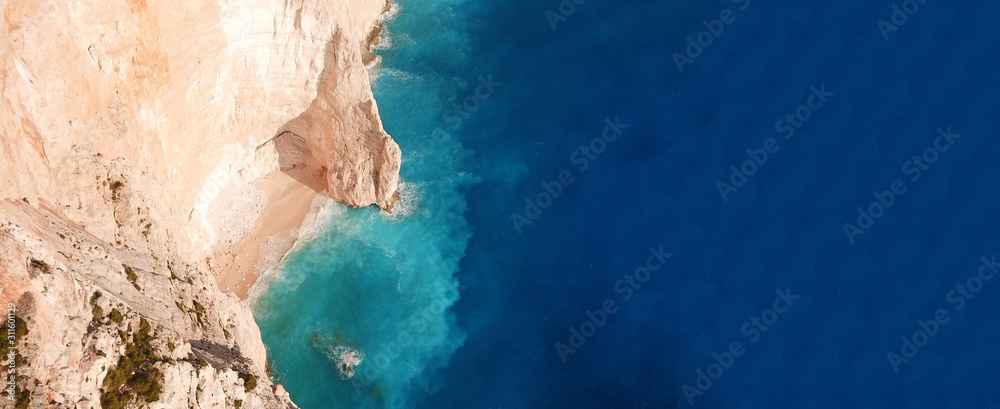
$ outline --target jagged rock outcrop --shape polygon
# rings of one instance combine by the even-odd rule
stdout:
[[[34,407],[102,407],[115,391],[152,391],[149,380],[160,386],[150,407],[258,407],[294,406],[280,386],[271,385],[265,371],[265,349],[248,307],[235,296],[220,293],[200,239],[205,222],[205,203],[219,193],[221,179],[255,180],[277,171],[297,169],[325,178],[329,197],[353,206],[392,207],[398,181],[400,149],[382,127],[363,59],[367,38],[386,6],[385,0],[230,0],[208,1],[90,0],[48,1],[0,0],[0,290],[1,302],[14,304],[27,332],[16,341],[26,360],[18,367],[19,385]],[[133,404],[144,399],[132,393]]]
[[[246,407],[294,407],[283,389],[271,385],[265,372],[266,353],[248,307],[234,296],[220,293],[212,276],[160,243],[162,231],[151,226],[144,243],[112,245],[47,211],[19,201],[0,202],[0,273],[3,299],[16,305],[15,315],[26,322],[27,336],[16,340],[16,348],[27,359],[16,367],[16,388],[29,390],[33,408],[42,406],[97,408],[112,390],[108,386],[109,375],[130,359],[128,350],[136,348],[134,337],[144,321],[150,326],[152,355],[148,365],[158,385],[157,399],[149,407],[232,407],[238,399]],[[130,211],[137,200],[124,192],[116,200],[116,221],[122,224],[122,230],[143,229],[142,214]],[[255,388],[247,390],[239,374],[261,380]],[[130,385],[120,389],[136,395]]]

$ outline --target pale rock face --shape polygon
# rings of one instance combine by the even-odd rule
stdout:
[[[27,320],[28,336],[16,341],[20,352],[28,358],[28,364],[18,368],[18,387],[30,386],[33,403],[49,402],[58,407],[99,407],[104,378],[117,364],[141,319],[147,320],[152,328],[153,346],[161,360],[155,365],[163,375],[161,397],[148,405],[153,408],[202,407],[232,407],[234,400],[243,400],[245,407],[294,407],[285,392],[269,382],[265,368],[266,352],[249,308],[233,295],[220,293],[211,274],[189,263],[151,232],[140,248],[113,246],[54,215],[19,201],[0,201],[0,276],[3,301],[17,304],[16,316]],[[258,387],[247,391],[236,370],[256,376]],[[124,230],[135,228],[138,216],[131,213],[116,220]],[[127,193],[118,200],[118,209],[134,204],[135,197]],[[120,324],[109,318],[114,309],[124,316]],[[33,259],[44,263],[44,268],[31,265]],[[210,364],[204,368],[198,367],[199,358]],[[102,316],[94,317],[95,306],[100,308]],[[128,268],[135,276],[129,279]]]
[[[134,334],[142,318],[150,322],[163,380],[161,396],[151,407],[231,407],[237,399],[246,407],[294,407],[282,388],[271,384],[265,372],[266,352],[249,308],[234,296],[221,293],[196,243],[204,217],[227,217],[207,212],[209,202],[230,179],[253,180],[283,169],[304,168],[326,177],[328,195],[351,206],[393,206],[401,158],[399,147],[384,131],[362,59],[364,43],[386,5],[385,0],[175,0],[0,0],[0,294],[2,303],[15,302],[30,331],[19,343],[29,363],[18,373],[26,379],[34,407],[100,407],[102,381],[126,350],[120,332]],[[247,392],[238,376],[239,371],[256,375],[258,386]],[[114,308],[124,316],[121,325],[106,317]],[[94,305],[102,307],[104,317],[93,318]]]
[[[75,179],[88,172],[75,169],[88,159],[101,166],[117,160],[156,179],[172,206],[171,222],[186,224],[209,174],[220,167],[231,173],[271,171],[251,168],[256,149],[287,130],[303,140],[309,154],[299,165],[326,169],[331,197],[353,206],[389,205],[398,182],[399,148],[383,130],[362,59],[362,43],[386,5],[382,0],[258,0],[149,2],[145,0],[107,1],[85,0],[72,2],[1,0],[5,18],[0,23],[0,72],[4,97],[0,105],[0,128],[5,136],[2,196],[14,198],[48,196],[59,190],[71,207],[90,202],[79,191],[95,189],[57,189],[52,183]],[[92,219],[81,213],[73,218]]]

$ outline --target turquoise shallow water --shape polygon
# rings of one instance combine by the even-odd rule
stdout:
[[[599,1],[515,0],[498,2],[400,0],[400,12],[387,25],[393,46],[377,53],[384,59],[374,89],[386,129],[403,150],[403,201],[394,215],[332,204],[320,218],[316,238],[302,242],[254,306],[276,379],[303,408],[687,408],[1000,407],[997,384],[1000,284],[975,278],[984,259],[1000,252],[998,204],[1000,108],[1000,39],[994,29],[1000,10],[996,3],[927,1],[883,37],[878,21],[890,19],[903,1],[769,2],[749,0]],[[636,273],[660,245],[674,255],[647,276]],[[879,211],[879,204],[897,180],[907,189]],[[623,124],[616,139],[599,142],[608,122]],[[962,135],[944,151],[938,128]],[[950,318],[935,330],[926,323],[942,308]],[[674,52],[694,56],[679,71]],[[845,223],[864,226],[864,234],[846,234]],[[872,220],[859,219],[859,206],[879,214]],[[781,146],[761,159],[771,137]],[[732,175],[736,167],[748,169],[745,182]],[[738,187],[720,195],[721,180]],[[572,181],[552,186],[565,173]],[[730,362],[733,341],[742,343]],[[918,354],[906,344],[920,342]]]
[[[434,370],[446,366],[451,354],[465,341],[448,310],[459,297],[458,282],[454,275],[472,232],[464,218],[466,204],[458,189],[476,181],[472,175],[462,171],[468,155],[457,141],[442,132],[433,133],[439,125],[446,93],[461,86],[440,76],[427,74],[435,69],[420,62],[406,71],[395,66],[383,69],[376,81],[377,98],[383,112],[392,112],[385,118],[386,126],[401,145],[407,165],[402,174],[401,200],[391,215],[373,208],[351,209],[332,203],[320,214],[311,239],[300,242],[262,297],[255,300],[254,311],[268,349],[273,374],[287,387],[300,407],[311,408],[405,407],[411,389],[428,390]],[[407,13],[398,18],[392,25],[426,33],[441,25],[431,24],[420,14]],[[405,47],[410,54],[440,53],[439,44],[421,46],[405,34],[392,38],[396,49]],[[462,54],[449,52],[446,59],[436,58],[441,63],[461,64]],[[343,370],[355,351],[362,365]],[[448,6],[440,5],[424,10],[433,16]],[[454,37],[454,49],[462,49],[462,37]],[[434,133],[434,139],[420,138]]]

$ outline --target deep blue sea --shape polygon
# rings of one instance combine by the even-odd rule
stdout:
[[[1000,407],[1000,319],[1000,264],[1000,163],[1000,46],[1000,2],[858,0],[802,2],[651,0],[398,0],[398,12],[385,23],[392,46],[379,51],[382,63],[373,87],[385,127],[403,148],[402,201],[393,213],[329,205],[311,237],[299,244],[254,306],[275,378],[302,408],[983,408]]]

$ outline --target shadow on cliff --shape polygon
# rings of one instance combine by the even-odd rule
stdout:
[[[279,170],[317,191],[326,190],[331,197],[353,206],[370,204],[369,203],[350,203],[360,197],[375,197],[380,183],[379,172],[383,167],[383,153],[386,136],[383,130],[370,91],[364,88],[369,86],[368,81],[358,81],[355,77],[368,74],[362,63],[362,44],[357,44],[337,26],[331,38],[324,47],[323,68],[318,77],[316,97],[302,113],[279,128],[275,137],[258,146],[258,150],[271,143],[278,156]]]
[[[316,135],[323,130],[317,128],[325,121],[322,117],[323,111],[333,108],[321,101],[330,99],[323,96],[328,94],[336,87],[338,80],[333,71],[336,63],[335,46],[341,35],[339,27],[330,41],[324,44],[324,67],[320,73],[317,84],[317,96],[303,112],[280,127],[275,136],[257,147],[258,151],[271,145],[277,155],[278,163],[278,170],[318,192],[328,189],[328,168],[322,154],[323,148],[317,139],[324,139],[322,134]]]

